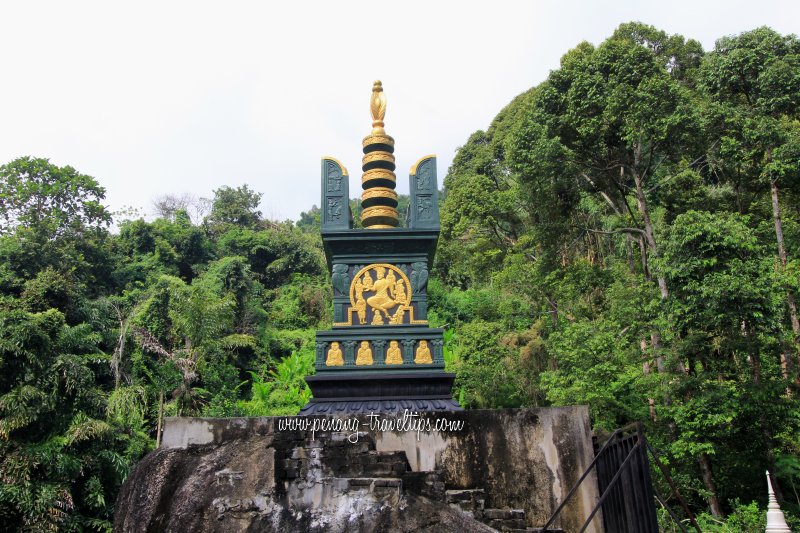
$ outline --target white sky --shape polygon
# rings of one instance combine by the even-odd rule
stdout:
[[[107,190],[107,203],[113,211],[129,205],[151,214],[153,198],[168,193],[210,197],[217,186],[247,184],[264,195],[261,208],[269,218],[294,219],[319,201],[319,159],[326,154],[341,160],[349,170],[351,197],[360,195],[360,139],[370,132],[369,97],[373,80],[381,78],[387,97],[386,131],[396,139],[398,191],[408,192],[408,169],[420,156],[437,153],[440,184],[457,149],[474,130],[483,129],[513,97],[544,80],[563,54],[583,40],[599,44],[622,22],[638,20],[700,41],[708,51],[718,37],[768,25],[782,33],[800,33],[800,1],[561,1],[293,2],[277,2],[128,2],[3,2],[0,6],[0,164],[23,155],[47,158],[95,177]]]

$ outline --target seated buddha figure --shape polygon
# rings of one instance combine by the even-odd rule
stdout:
[[[343,355],[339,343],[334,341],[331,344],[327,354],[326,363],[325,361],[326,366],[343,366],[344,364]]]
[[[426,340],[421,340],[416,351],[414,362],[418,364],[430,364],[434,361],[432,361],[431,353]]]
[[[398,341],[392,340],[386,354],[385,364],[390,365],[399,365],[403,363],[401,351],[398,345]]]
[[[355,364],[360,366],[365,365],[373,365],[373,356],[372,351],[370,345],[368,341],[362,341],[358,350]]]

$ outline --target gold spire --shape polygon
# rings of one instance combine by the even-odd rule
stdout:
[[[362,160],[362,209],[361,218],[363,227],[371,229],[379,229],[392,228],[398,226],[397,195],[394,189],[396,184],[394,149],[394,139],[385,133],[384,122],[386,107],[386,100],[381,81],[376,80],[373,85],[370,106],[372,117],[372,131],[362,142],[364,156]]]
[[[373,124],[372,134],[385,134],[384,125],[384,121],[386,109],[386,98],[383,92],[382,84],[380,80],[376,80],[373,85],[370,107],[373,120],[372,126]]]

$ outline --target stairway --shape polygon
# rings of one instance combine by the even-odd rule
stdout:
[[[321,482],[328,483],[335,493],[344,494],[360,493],[393,505],[397,504],[405,493],[424,496],[432,500],[446,503],[497,531],[510,532],[543,533],[541,529],[528,527],[524,509],[508,509],[486,508],[487,492],[480,488],[447,490],[442,471],[413,472],[404,451],[376,451],[373,442],[367,438],[355,445],[321,433],[316,440],[293,448],[289,457],[276,457],[276,473],[287,487]],[[551,529],[547,533],[564,533],[559,529]]]
[[[507,509],[485,508],[486,492],[482,489],[467,489],[447,490],[445,494],[446,502],[452,506],[456,507],[465,512],[470,513],[477,519],[498,531],[539,533],[543,531],[539,528],[532,528],[527,526],[525,510],[519,509]],[[564,533],[559,529],[550,528],[548,533]]]

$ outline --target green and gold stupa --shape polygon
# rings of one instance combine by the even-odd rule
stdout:
[[[349,204],[349,176],[344,166],[334,158],[322,158],[321,232],[334,293],[334,323],[332,329],[316,333],[316,374],[306,378],[314,397],[300,412],[305,415],[346,413],[461,410],[460,406],[452,399],[451,390],[455,375],[444,371],[442,329],[429,327],[427,319],[427,284],[439,234],[438,194],[435,156],[426,156],[419,160],[410,170],[410,204],[405,228],[399,226],[393,138],[384,130],[386,101],[381,82],[375,81],[370,104],[373,121],[371,133],[363,139],[361,214],[362,229],[354,229]]]

